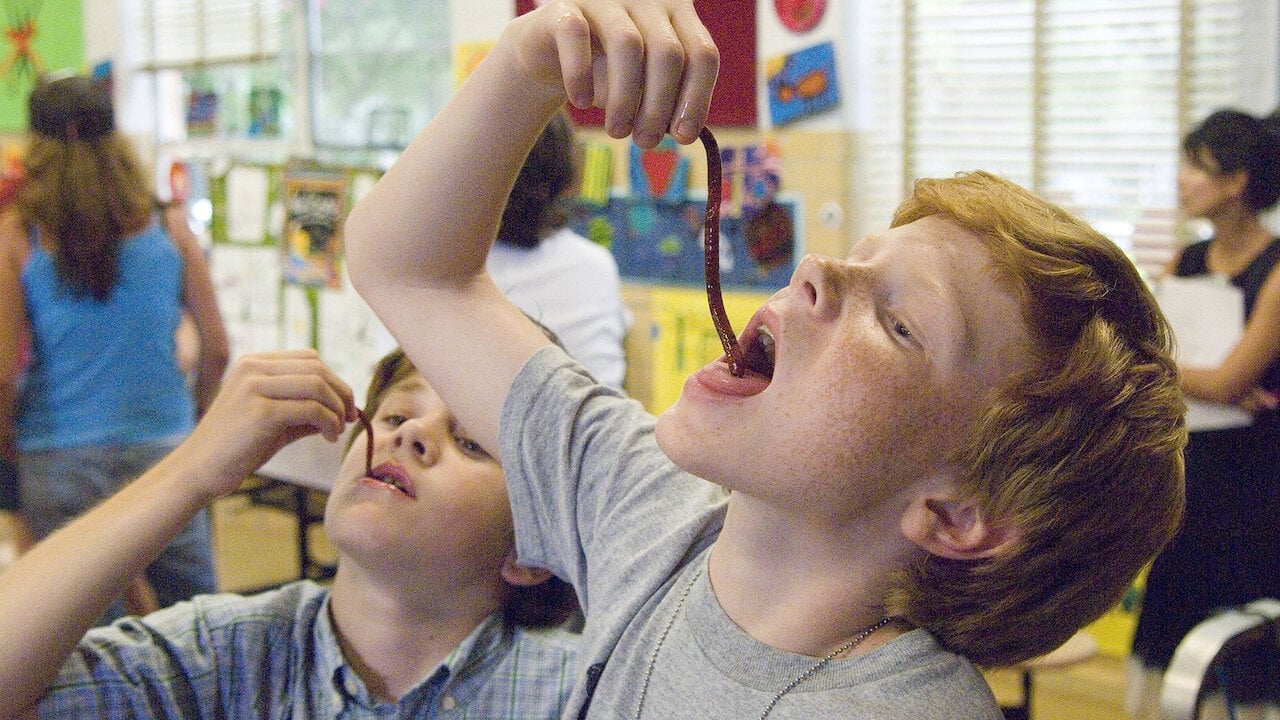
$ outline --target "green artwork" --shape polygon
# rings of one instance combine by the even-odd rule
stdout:
[[[35,81],[41,73],[62,70],[85,71],[85,56],[81,0],[0,0],[3,4],[4,13],[0,20],[3,25],[3,37],[0,41],[0,132],[23,132],[27,125],[26,101]]]

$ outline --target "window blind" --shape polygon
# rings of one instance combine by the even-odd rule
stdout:
[[[176,69],[220,64],[252,62],[275,58],[281,52],[282,36],[285,30],[282,18],[282,0],[136,0],[134,24],[138,31],[130,35],[138,39],[139,67],[143,70]]]
[[[872,121],[863,136],[865,166],[858,175],[866,230],[881,227],[914,179],[979,168],[1002,174],[1071,209],[1124,248],[1147,275],[1158,274],[1186,235],[1177,217],[1176,180],[1181,135],[1208,112],[1241,96],[1242,0],[945,0],[867,0],[865,18],[873,24],[869,97]]]

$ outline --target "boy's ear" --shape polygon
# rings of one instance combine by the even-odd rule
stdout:
[[[948,495],[931,497],[921,496],[913,500],[902,519],[902,530],[908,539],[932,554],[954,560],[976,560],[995,556],[1020,539],[1020,530],[1006,524],[998,525],[988,522],[974,500],[958,499]]]
[[[517,562],[513,550],[504,560],[501,570],[501,575],[504,581],[513,586],[535,586],[549,579],[553,575],[549,570],[522,565]]]

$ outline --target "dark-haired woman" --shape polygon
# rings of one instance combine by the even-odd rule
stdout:
[[[1189,244],[1173,259],[1168,272],[1181,277],[1211,275],[1222,277],[1242,291],[1246,321],[1242,337],[1217,368],[1181,368],[1183,391],[1190,399],[1241,406],[1254,415],[1250,426],[1193,431],[1186,452],[1187,508],[1183,528],[1151,566],[1132,651],[1153,680],[1168,666],[1178,642],[1217,608],[1242,604],[1263,597],[1280,595],[1280,418],[1275,401],[1280,382],[1280,241],[1264,224],[1260,215],[1280,200],[1280,133],[1275,116],[1263,119],[1234,109],[1215,111],[1185,136],[1177,187],[1179,204],[1186,217],[1206,220],[1213,231],[1210,239]]]
[[[0,393],[0,451],[20,486],[20,514],[39,539],[100,502],[160,459],[193,429],[197,416],[212,401],[228,359],[227,339],[204,256],[180,209],[160,207],[131,144],[115,129],[113,105],[106,84],[85,77],[68,76],[41,80],[29,98],[30,130],[23,162],[24,179],[13,207],[0,218]],[[208,515],[203,512],[145,573],[162,606],[215,588]],[[174,339],[184,310],[194,322],[201,347],[192,381],[179,369]],[[19,357],[24,338],[29,338],[29,358]],[[119,602],[108,618],[124,610]]]

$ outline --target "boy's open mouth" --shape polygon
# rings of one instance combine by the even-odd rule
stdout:
[[[744,350],[744,364],[747,370],[771,379],[773,375],[775,360],[775,340],[770,330],[765,325],[758,325],[750,333],[745,333],[741,340]]]
[[[404,474],[402,469],[392,463],[383,463],[370,471],[367,476],[379,482],[389,485],[411,497],[415,497],[413,482]]]

